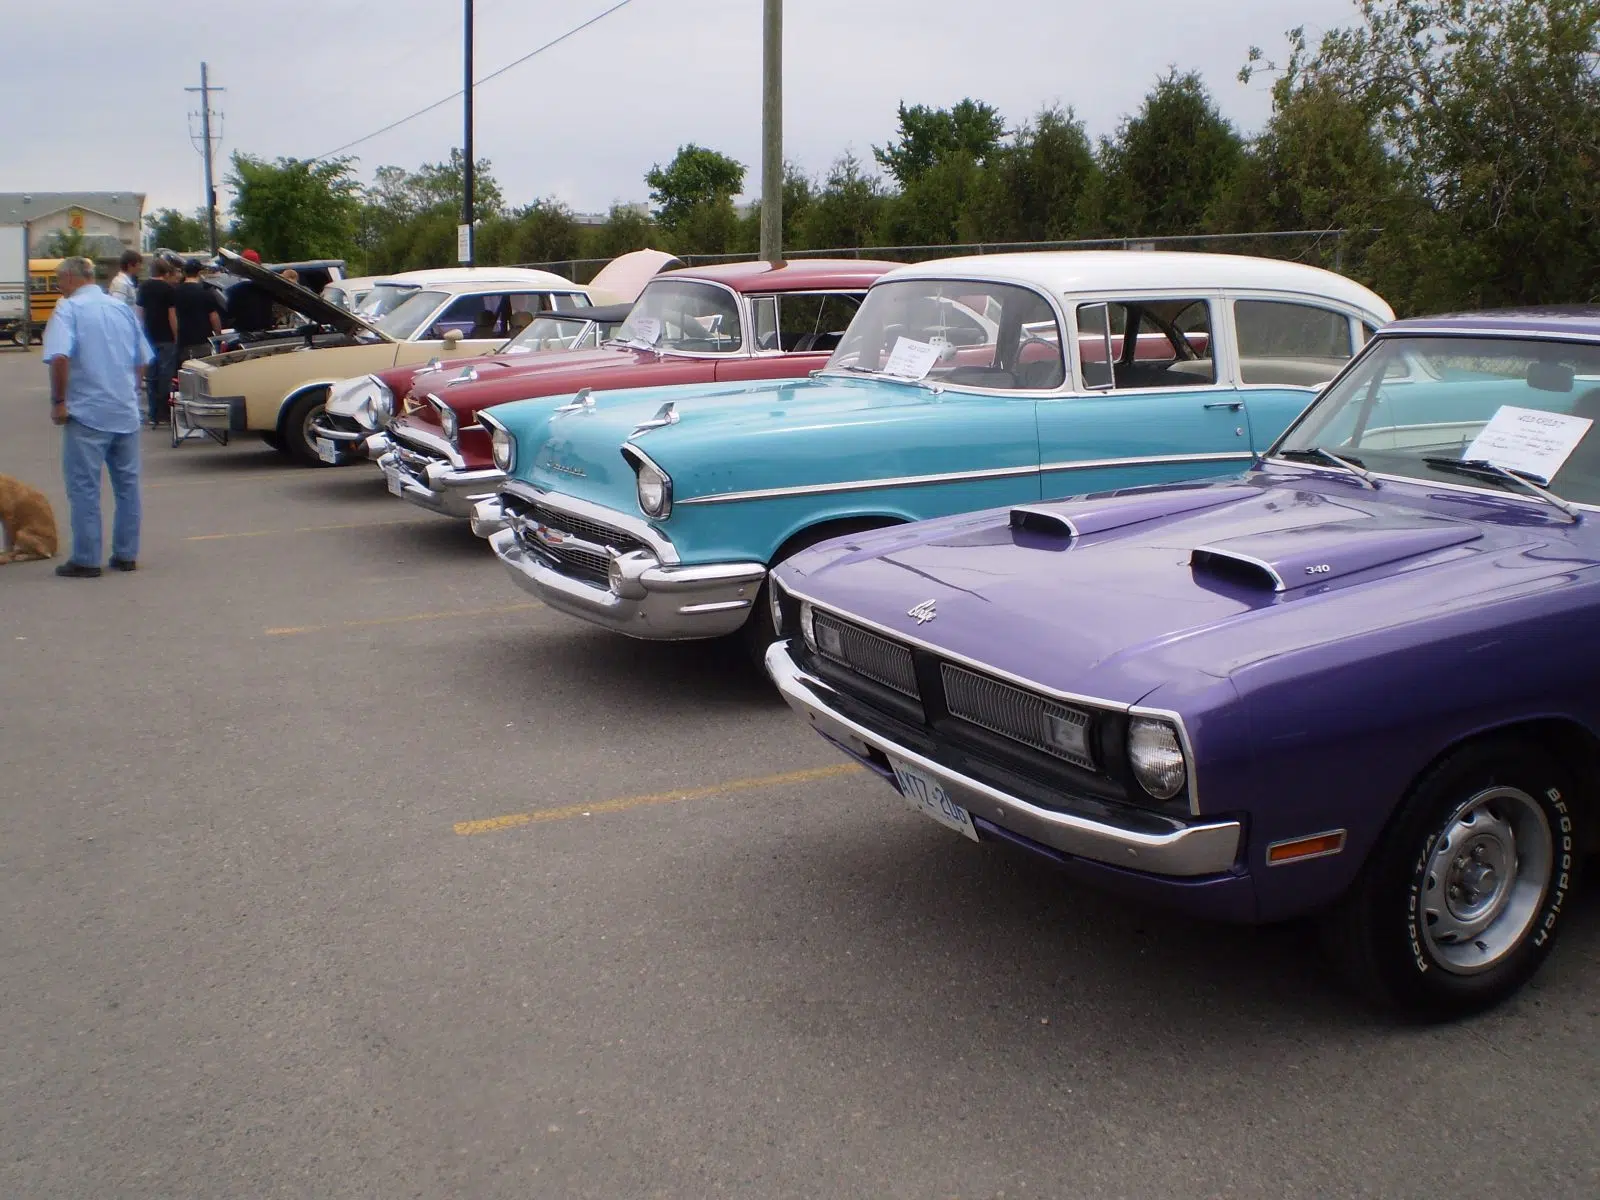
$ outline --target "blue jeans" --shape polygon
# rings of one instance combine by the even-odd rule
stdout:
[[[108,472],[115,501],[112,556],[123,561],[137,560],[141,519],[139,433],[115,434],[93,429],[71,419],[63,428],[63,475],[70,508],[73,547],[71,561],[84,566],[101,566],[102,547],[101,488],[103,468]]]
[[[148,396],[148,408],[147,419],[153,423],[168,420],[170,415],[169,398],[172,380],[176,374],[178,365],[178,349],[175,343],[161,343],[154,346],[157,358],[147,369],[146,380]]]

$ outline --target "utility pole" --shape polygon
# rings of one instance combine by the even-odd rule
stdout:
[[[782,264],[783,192],[782,90],[782,0],[764,0],[763,119],[762,193],[760,231],[760,254],[764,260],[775,266]]]
[[[184,88],[188,92],[199,92],[202,100],[201,123],[202,152],[204,160],[204,172],[209,234],[210,252],[214,257],[218,249],[216,212],[217,208],[213,174],[214,143],[211,132],[211,114],[210,99],[211,93],[225,91],[225,87],[210,87],[208,79],[208,63],[201,62],[201,86]]]
[[[469,266],[474,265],[474,203],[473,84],[474,0],[464,0],[464,139],[462,228],[458,231],[458,261]]]

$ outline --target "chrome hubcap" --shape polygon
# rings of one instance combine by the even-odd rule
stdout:
[[[1514,950],[1533,925],[1548,886],[1554,843],[1544,811],[1531,796],[1515,788],[1495,787],[1479,793],[1461,805],[1445,823],[1431,848],[1419,903],[1422,933],[1433,958],[1444,970],[1457,974],[1470,974],[1489,969]]]

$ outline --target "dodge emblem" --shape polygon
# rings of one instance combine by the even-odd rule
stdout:
[[[907,615],[915,620],[919,626],[934,620],[937,615],[935,599],[930,599],[916,605],[907,611]]]

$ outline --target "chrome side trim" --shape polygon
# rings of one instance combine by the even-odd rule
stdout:
[[[1255,462],[1255,454],[1248,452],[1214,452],[1206,453],[1147,456],[1068,461],[1045,464],[1040,467],[1041,473],[1055,473],[1125,466],[1198,463],[1234,461]]]
[[[938,780],[957,800],[978,816],[1069,855],[1153,875],[1185,879],[1231,872],[1243,840],[1243,827],[1237,819],[1185,824],[1173,818],[1166,833],[1130,828],[1072,813],[1044,808],[1008,794],[899,745],[828,706],[829,685],[803,672],[789,655],[787,642],[776,642],[766,652],[765,665],[786,702],[820,732],[841,744],[873,749],[907,763]]]
[[[446,459],[455,469],[466,469],[466,463],[459,451],[441,436],[396,423],[389,426],[388,433],[392,439],[408,443],[418,449]]]
[[[1242,562],[1260,569],[1272,582],[1274,592],[1279,593],[1286,591],[1286,584],[1280,573],[1269,563],[1255,556],[1207,545],[1193,547],[1191,551],[1191,566],[1193,566],[1193,555],[1204,554],[1223,559],[1230,559],[1238,562]]]
[[[1387,331],[1381,327],[1373,341],[1383,338],[1392,339],[1402,339],[1413,336],[1439,336],[1459,338],[1493,338],[1562,341],[1600,342],[1600,334],[1575,330],[1559,332],[1496,327],[1467,329],[1458,327],[1421,326]]]
[[[675,566],[682,562],[674,544],[643,519],[601,505],[564,494],[544,491],[518,480],[508,480],[500,490],[529,503],[543,505],[557,512],[620,529],[651,549],[663,565]]]
[[[857,491],[881,490],[899,487],[993,478],[1016,477],[1037,474],[1039,468],[1031,465],[1018,467],[865,480],[733,492],[676,500],[677,505],[718,504],[763,499]]]

